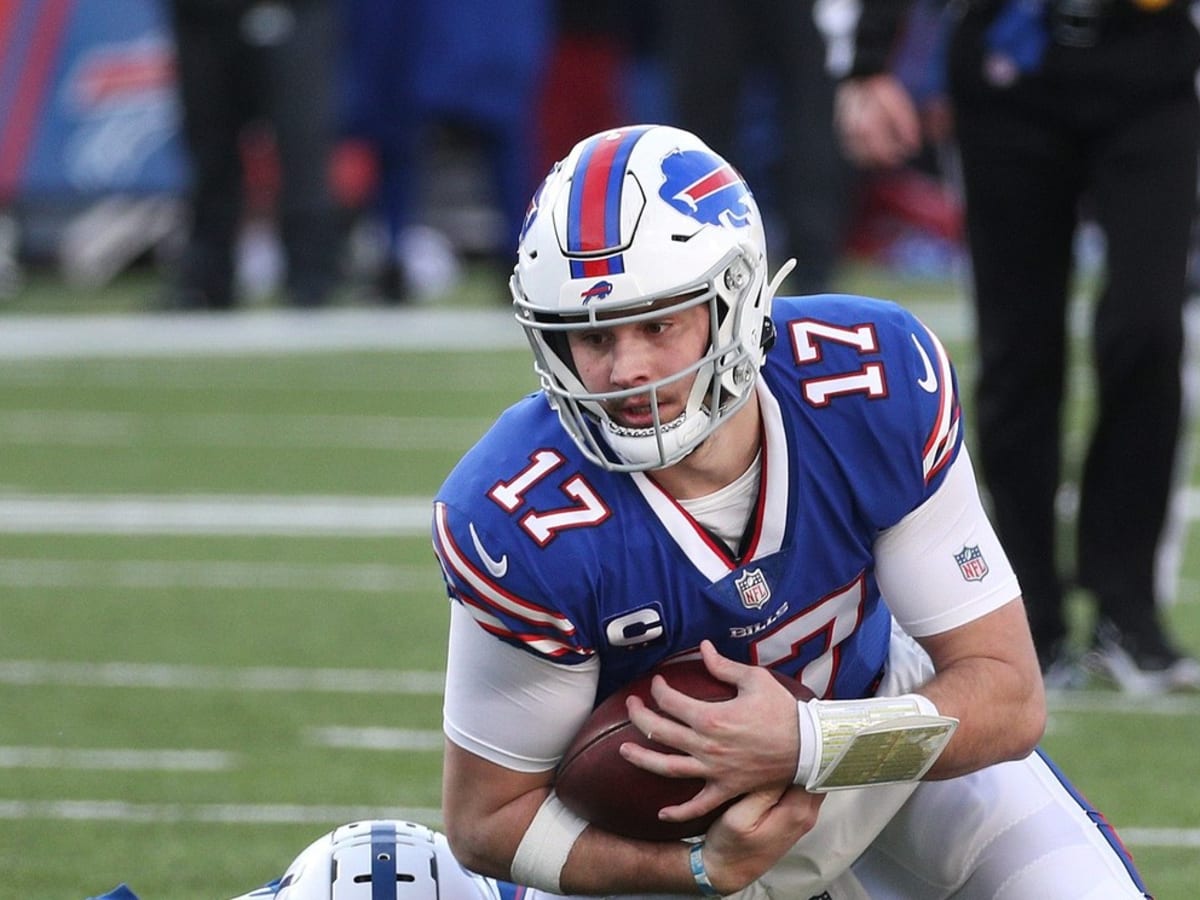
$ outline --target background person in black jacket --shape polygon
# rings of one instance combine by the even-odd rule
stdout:
[[[328,179],[334,137],[335,67],[339,23],[332,0],[169,0],[185,138],[192,169],[190,232],[177,275],[172,305],[180,308],[227,309],[236,305],[235,282],[236,247],[244,211],[243,139],[248,125],[259,120],[270,125],[278,155],[280,178],[278,220],[286,261],[287,302],[306,308],[326,303],[338,280],[339,226]]]
[[[841,158],[832,125],[834,82],[826,70],[826,49],[814,17],[817,3],[811,0],[664,0],[660,7],[664,59],[673,123],[704,137],[714,150],[742,169],[755,160],[763,170],[760,178],[746,177],[762,185],[756,195],[768,218],[768,236],[781,249],[780,258],[796,258],[797,264],[784,286],[791,293],[819,293],[828,290],[849,222],[851,207],[845,199],[853,184],[853,169]]]
[[[1195,209],[1200,122],[1195,79],[1200,62],[1200,38],[1184,3],[1173,0],[976,0],[948,10],[945,65],[964,188],[978,338],[977,433],[983,474],[991,497],[995,522],[1020,579],[1043,671],[1052,686],[1070,685],[1077,676],[1063,605],[1064,578],[1059,574],[1055,500],[1060,485],[1068,303],[1075,231],[1083,214],[1097,222],[1106,240],[1105,269],[1091,336],[1096,375],[1096,412],[1080,481],[1075,578],[1097,601],[1096,627],[1087,659],[1132,693],[1200,687],[1200,664],[1181,653],[1165,635],[1157,603],[1156,556],[1167,516],[1181,427],[1181,367],[1188,258]],[[864,2],[853,65],[838,94],[838,127],[848,155],[863,166],[896,165],[917,151],[922,137],[916,109],[886,67],[897,25],[911,3],[893,0]]]

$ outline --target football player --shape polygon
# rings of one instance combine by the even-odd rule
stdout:
[[[434,500],[433,539],[452,602],[445,708],[444,817],[454,855],[473,870],[554,893],[637,895],[684,893],[752,898],[1143,897],[1139,876],[1102,817],[1088,807],[1037,748],[1046,718],[1043,687],[1016,580],[982,508],[966,446],[955,371],[939,339],[911,313],[892,303],[856,296],[773,297],[787,266],[769,280],[763,224],[751,191],[733,168],[690,132],[653,125],[618,128],[585,139],[550,173],[528,207],[511,286],[518,320],[529,340],[543,391],[512,405],[451,473]],[[597,702],[666,659],[698,651],[712,674],[738,688],[732,701],[705,704],[656,681],[657,712],[635,698],[626,702],[634,725],[677,755],[624,744],[626,759],[650,772],[705,781],[697,795],[658,814],[680,822],[738,798],[698,842],[646,842],[602,832],[568,810],[554,793],[555,764]],[[799,679],[818,699],[799,703],[765,668]]]
[[[534,900],[537,894],[466,871],[454,858],[443,834],[416,823],[381,819],[347,823],[313,841],[292,862],[282,876],[233,900]],[[139,900],[135,893],[124,883],[108,893],[88,900]]]

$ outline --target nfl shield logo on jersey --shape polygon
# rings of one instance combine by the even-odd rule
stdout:
[[[979,547],[975,546],[965,547],[958,553],[954,554],[955,559],[965,580],[970,581],[981,581],[990,571]]]
[[[771,590],[760,568],[746,571],[734,582],[743,605],[748,609],[760,609],[767,603],[771,596]]]

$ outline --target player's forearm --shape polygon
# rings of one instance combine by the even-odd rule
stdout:
[[[741,891],[766,873],[815,825],[823,798],[794,787],[783,791],[754,791],[733,804],[707,831],[701,843],[632,841],[590,828],[581,835],[563,872],[562,885],[563,892],[616,894],[702,893],[701,883],[725,896]]]
[[[451,817],[447,815],[447,830],[456,858],[469,869],[478,873],[563,894],[600,895],[643,893],[695,893],[696,884],[691,871],[687,845],[682,842],[649,842],[626,839],[589,826],[573,840],[563,866],[555,873],[547,873],[545,860],[530,864],[528,857],[532,849],[527,845],[525,863],[516,861],[522,842],[530,830],[538,805],[526,797],[493,815],[468,822],[451,824]],[[538,836],[530,836],[534,851],[542,848],[535,845],[555,842]]]
[[[690,868],[687,845],[682,842],[648,842],[626,839],[589,827],[580,837],[573,848],[561,875],[562,893],[593,895],[649,893],[698,893]]]
[[[450,786],[448,780],[443,799],[443,818],[446,835],[456,858],[463,866],[478,874],[509,881],[512,861],[522,836],[549,790],[524,795],[491,811],[475,802],[484,791],[461,785]]]
[[[944,714],[958,717],[961,723],[954,737],[927,777],[938,779],[956,777],[996,763],[1026,757],[1036,746],[1045,728],[1045,703],[1039,680],[1033,683],[1015,677],[1007,666],[970,664],[959,671],[951,672],[925,692]],[[996,686],[1006,682],[1010,689],[997,691]]]
[[[1023,605],[1019,599],[984,618],[991,620],[979,637],[988,639],[991,649],[983,648],[969,654],[940,659],[948,654],[942,636],[922,640],[938,668],[938,674],[918,691],[933,701],[941,714],[956,717],[961,721],[955,735],[927,777],[949,779],[1005,760],[1022,758],[1032,751],[1044,732],[1046,717],[1044,688],[1024,618]]]
[[[553,799],[547,775],[523,774],[494,765],[448,742],[443,775],[443,814],[445,831],[458,862],[480,874],[560,893],[593,894],[648,893],[692,893],[696,889],[684,843],[634,841],[588,827]]]

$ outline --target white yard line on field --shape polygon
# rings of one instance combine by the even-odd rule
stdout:
[[[323,495],[311,496],[287,495],[41,495],[0,493],[0,532],[23,534],[154,534],[396,536],[428,535],[431,515],[431,501],[426,498]]]
[[[366,693],[439,696],[444,689],[444,674],[438,671],[260,667],[237,668],[214,666],[120,662],[89,663],[36,660],[0,660],[0,685],[38,686],[43,685],[101,688],[122,688],[189,689],[231,691],[264,691],[338,693]]]
[[[332,309],[307,311],[255,310],[224,314],[5,316],[0,329],[0,359],[229,355],[401,349],[415,350],[520,348],[528,345],[510,310],[465,309]]]
[[[386,818],[419,822],[435,828],[441,825],[442,814],[440,809],[428,807],[391,807],[325,806],[289,804],[171,804],[133,803],[118,801],[64,800],[34,801],[0,800],[0,820],[31,820],[251,824],[336,824],[371,818]]]
[[[493,422],[490,418],[413,417],[352,415],[313,415],[266,413],[138,413],[111,411],[0,410],[0,443],[15,446],[94,447],[173,446],[235,448],[249,447],[404,451],[461,449],[477,440]]]
[[[1200,829],[1164,828],[1120,828],[1118,832],[1124,844],[1145,847],[1186,848],[1200,848]]]
[[[1085,690],[1047,690],[1047,703],[1050,713],[1086,714],[1090,713],[1171,716],[1200,716],[1200,694],[1182,693],[1157,696],[1143,696],[1127,694],[1115,691]]]
[[[24,746],[0,746],[0,769],[35,768],[103,770],[155,771],[221,771],[234,768],[237,754],[216,750],[180,749],[92,749]]]
[[[306,733],[306,741],[311,744],[332,748],[345,749],[395,751],[441,751],[444,745],[442,731],[392,728],[388,727],[360,727],[328,726],[308,729]]]
[[[373,563],[310,563],[254,561],[160,560],[88,560],[29,558],[0,558],[0,587],[21,588],[117,588],[123,590],[271,590],[355,593],[388,593],[425,588],[438,582],[436,565],[404,566]]]
[[[229,751],[192,749],[78,748],[45,746],[0,746],[0,769],[52,769],[201,772],[232,770],[237,764],[237,754]],[[375,727],[326,726],[307,729],[305,740],[310,745],[340,749],[374,751],[442,751],[443,735],[440,730]]]

